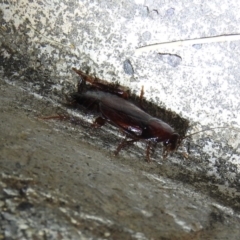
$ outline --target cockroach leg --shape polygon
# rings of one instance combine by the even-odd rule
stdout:
[[[106,119],[103,118],[99,116],[99,117],[96,118],[92,125],[93,128],[99,128],[103,126],[106,122]]]
[[[143,110],[143,102],[144,90],[144,86],[142,86],[142,87],[139,98],[140,106]]]
[[[69,115],[65,114],[61,114],[57,115],[44,117],[39,117],[40,119],[47,120],[55,119],[62,120],[70,120],[71,118]]]
[[[127,140],[127,135],[120,143],[117,148],[114,152],[115,157],[117,154],[118,156],[118,154],[121,150],[122,149],[128,145],[133,144],[135,142],[139,141],[139,139],[135,139]]]
[[[147,143],[146,154],[146,158],[147,162],[151,162],[150,155],[151,146],[151,142],[150,141]]]
[[[78,91],[80,94],[83,90],[86,83],[87,82],[95,89],[102,90],[100,91],[111,93],[119,96],[125,99],[126,99],[130,96],[129,95],[130,92],[128,88],[120,86],[118,83],[111,84],[99,79],[95,77],[90,76],[86,74],[80,70],[76,69],[77,68],[72,68],[72,70],[76,72],[81,78],[81,80],[78,85]]]
[[[78,93],[82,93],[86,84],[86,81],[83,80],[81,76],[81,80],[80,78],[77,85],[77,91]]]
[[[177,151],[180,146],[182,146],[180,147],[184,150],[180,151],[177,152],[180,152],[182,156],[186,159],[188,159],[189,155],[189,148],[190,146],[188,141],[188,148],[185,147],[183,143],[183,142],[182,140],[176,150]]]
[[[174,151],[178,151],[185,159],[188,159],[189,155],[188,152],[189,154],[189,147],[188,149],[184,146],[183,142],[185,142],[183,140],[185,139],[181,139],[180,138],[179,143]],[[180,146],[183,150],[184,151],[180,151],[177,149],[179,149]]]
[[[149,141],[147,143],[146,154],[146,158],[147,162],[151,162],[150,154],[154,154],[154,152],[156,148],[157,142],[153,142]]]
[[[164,146],[163,149],[162,155],[163,159],[166,159],[170,151],[167,147],[168,146]]]

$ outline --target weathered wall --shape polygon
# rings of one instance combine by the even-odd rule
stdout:
[[[196,134],[190,142],[190,151],[189,160],[184,159],[179,153],[168,158],[167,163],[162,163],[161,150],[154,155],[155,163],[153,168],[134,162],[144,160],[142,145],[122,152],[123,156],[136,164],[130,164],[131,169],[143,169],[150,174],[157,174],[192,185],[199,191],[210,194],[218,201],[239,212],[239,194],[240,164],[239,149],[240,139],[239,128],[240,122],[239,101],[240,97],[239,70],[239,41],[203,44],[180,47],[163,48],[154,52],[147,52],[140,54],[136,51],[138,47],[154,43],[230,34],[240,33],[239,4],[233,0],[221,4],[196,1],[138,1],[36,1],[19,0],[19,1],[2,1],[0,7],[0,20],[1,24],[0,35],[1,46],[0,57],[0,68],[2,81],[23,89],[38,98],[43,98],[45,107],[38,107],[34,102],[26,106],[37,115],[51,114],[57,104],[59,109],[65,108],[62,104],[64,93],[74,90],[77,78],[70,68],[75,67],[110,82],[118,81],[138,94],[144,84],[146,99],[179,114],[190,122],[190,132],[198,131],[207,127],[224,126],[229,128]],[[109,132],[107,127],[97,133],[91,133],[93,138],[88,138],[89,132],[79,125],[79,141],[85,140],[95,146],[97,152],[99,147],[108,151],[114,149],[118,140]],[[26,110],[24,102],[19,95],[16,100],[20,109]],[[1,161],[2,166],[11,169],[5,154]],[[118,166],[118,158],[113,161]],[[12,158],[13,163],[19,160]],[[86,130],[85,136],[80,134]],[[63,126],[68,123],[62,122]]]

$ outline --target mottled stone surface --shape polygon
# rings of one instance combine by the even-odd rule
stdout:
[[[36,193],[36,200],[19,193],[19,184],[13,185],[3,174],[1,180],[0,206],[2,210],[0,239],[22,237],[34,238],[31,231],[40,239],[54,239],[64,233],[58,232],[59,228],[66,229],[63,239],[83,237],[87,239],[93,237],[105,239],[174,239],[239,239],[239,227],[240,141],[239,126],[240,122],[239,41],[231,42],[212,43],[174,48],[164,48],[160,51],[137,54],[136,49],[149,44],[219,35],[240,33],[239,3],[232,0],[222,4],[197,1],[110,1],[23,1],[0,1],[0,70],[1,80],[0,167],[11,179],[22,174],[22,178],[29,178],[38,183],[31,187]],[[110,153],[117,147],[120,137],[115,128],[107,126],[97,132],[88,127],[94,116],[69,110],[68,114],[79,114],[80,119],[79,126],[63,121],[55,121],[44,122],[36,117],[68,111],[64,105],[64,94],[74,90],[78,77],[71,71],[72,66],[102,79],[127,86],[138,96],[144,84],[145,98],[157,105],[178,113],[191,124],[189,133],[216,126],[225,126],[229,128],[194,135],[185,145],[190,153],[187,161],[180,153],[176,153],[165,161],[161,160],[161,147],[153,157],[154,161],[150,165],[144,162],[144,144],[140,143],[121,152],[120,157],[115,159]],[[41,192],[71,201],[66,204],[67,211],[71,212],[69,219],[58,207],[58,203],[52,205],[44,202]],[[20,219],[30,219],[43,210],[43,219],[51,216],[49,223],[35,224]],[[176,61],[168,56],[177,56],[177,64],[168,64]],[[75,212],[75,201],[82,207]],[[169,57],[164,60],[159,57],[159,53]],[[10,221],[15,215],[20,218],[15,221]],[[53,222],[58,230],[49,227]],[[85,216],[92,216],[87,221]]]

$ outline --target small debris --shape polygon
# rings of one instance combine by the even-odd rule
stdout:
[[[159,53],[159,59],[165,63],[166,63],[173,67],[176,67],[181,63],[182,59],[181,57],[175,54],[171,54]]]
[[[202,48],[202,44],[193,44],[192,47],[194,47],[196,49],[201,49]]]
[[[131,63],[130,60],[126,59],[128,60],[125,60],[123,64],[124,72],[129,75],[133,75],[134,73],[134,71]]]

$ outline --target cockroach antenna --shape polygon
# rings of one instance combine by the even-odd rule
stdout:
[[[195,132],[187,135],[181,138],[181,140],[188,138],[194,135],[199,133],[208,131],[212,131],[216,129],[230,129],[240,132],[240,130],[237,129],[232,127],[212,127],[214,128],[210,128]]]

